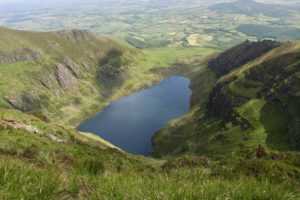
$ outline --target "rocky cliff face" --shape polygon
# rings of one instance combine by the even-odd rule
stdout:
[[[249,71],[247,78],[258,81],[262,81],[263,83],[262,89],[258,93],[259,96],[268,100],[272,102],[279,102],[279,103],[284,111],[289,123],[288,127],[289,131],[288,135],[291,143],[293,147],[299,150],[300,148],[300,114],[299,110],[300,106],[300,75],[299,77],[300,69],[300,53],[293,53],[291,54],[287,54],[282,56],[263,63],[259,66]]]
[[[232,116],[235,107],[238,107],[246,103],[247,99],[243,98],[244,97],[235,96],[231,95],[226,92],[226,87],[228,87],[228,82],[226,83],[220,83],[215,86],[211,92],[209,96],[209,98],[207,106],[207,114],[212,117],[221,117],[226,119],[230,119]]]
[[[274,48],[274,43],[266,41],[255,44],[247,42],[222,53],[208,62],[208,69],[214,72],[218,78],[208,97],[205,105],[194,102],[192,111],[184,118],[169,125],[158,132],[153,138],[153,154],[158,157],[182,154],[188,152],[213,155],[224,154],[233,155],[236,149],[241,145],[250,145],[261,143],[271,148],[282,150],[299,150],[300,144],[300,52],[300,43],[287,43]],[[197,87],[194,81],[192,89],[194,93],[199,93],[199,90],[202,86]],[[262,51],[255,52],[257,48],[262,49]],[[246,48],[244,56],[243,48]],[[223,151],[225,148],[227,152]]]
[[[259,57],[265,53],[271,50],[279,45],[279,43],[271,41],[265,40],[266,41],[257,42],[253,42],[247,41],[228,50],[222,53],[218,56],[215,58],[209,61],[208,66],[211,69],[215,72],[217,77],[220,77],[228,73],[232,70],[241,66]]]
[[[279,43],[271,41],[251,42],[247,41],[230,49],[222,53],[215,58],[211,59],[208,63],[208,68],[212,70],[216,75],[219,78],[229,73],[233,70],[243,66],[243,65],[258,58],[262,55],[278,46]],[[216,117],[222,117],[228,119],[232,116],[234,108],[242,105],[247,102],[247,98],[243,97],[244,96],[232,95],[227,92],[229,85],[236,81],[237,81],[238,77],[232,76],[229,80],[219,81],[210,93],[207,107],[207,111],[208,115]]]
[[[281,56],[273,58],[255,66],[239,75],[241,77],[233,76],[225,81],[220,81],[211,92],[207,108],[207,114],[212,117],[219,117],[229,121],[233,116],[236,117],[235,109],[243,105],[250,100],[254,98],[261,98],[272,104],[276,103],[280,105],[288,122],[289,122],[288,127],[289,132],[285,134],[289,137],[290,142],[295,149],[300,149],[300,128],[300,113],[298,107],[300,104],[300,86],[299,88],[300,82],[299,76],[300,68],[300,53],[292,53],[290,54],[285,54]],[[251,89],[256,89],[255,93],[247,95],[242,94],[242,90],[251,91]],[[240,94],[237,91],[233,92],[231,88],[239,88]]]

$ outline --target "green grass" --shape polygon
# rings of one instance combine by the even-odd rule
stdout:
[[[243,77],[241,77],[236,81],[232,82],[228,87],[227,92],[235,96],[243,97],[248,99],[255,98],[257,94],[260,90],[262,86],[262,83],[255,81],[249,80]]]
[[[100,140],[82,135],[70,128],[58,125],[45,121],[42,115],[35,113],[27,114],[14,110],[2,109],[0,113],[0,137],[1,141],[0,150],[0,199],[7,199],[123,199],[201,199],[210,200],[217,199],[297,199],[300,191],[298,191],[300,166],[298,154],[287,154],[267,151],[262,158],[256,156],[257,149],[240,149],[238,154],[224,157],[220,160],[216,160],[194,156],[187,156],[176,159],[164,160],[158,160],[131,155],[115,149]],[[12,127],[9,123],[18,124],[22,127],[29,125],[38,131],[34,133],[23,128]],[[65,140],[67,144],[54,141],[48,136],[52,134]],[[224,144],[223,151],[230,148]],[[218,148],[213,143],[211,148]]]
[[[213,50],[212,49],[204,48],[190,47],[174,48],[168,47],[170,48],[159,48],[146,50],[142,50],[145,56],[140,60],[136,63],[136,69],[138,72],[143,71],[148,71],[149,69],[161,67],[168,67],[172,65],[172,64],[185,62],[187,59],[191,59],[194,57],[199,56],[197,57],[205,56],[213,52]]]
[[[58,175],[53,171],[44,170],[35,168],[28,166],[22,164],[17,162],[13,162],[2,160],[0,168],[0,175],[1,179],[0,184],[0,199],[28,199],[45,199],[43,200],[62,198],[62,190],[63,184]]]
[[[123,200],[136,199],[136,200],[145,198],[150,200],[159,199],[203,199],[207,200],[222,199],[233,199],[237,200],[244,199],[250,200],[255,199],[290,200],[297,199],[299,196],[291,189],[289,183],[277,185],[267,180],[263,180],[259,181],[252,178],[240,178],[233,180],[218,178],[213,178],[201,168],[191,169],[178,169],[168,174],[164,174],[159,172],[147,173],[139,173],[135,172],[127,173],[117,172],[102,174],[94,173],[85,173],[86,170],[90,171],[90,165],[81,171],[72,173],[64,177],[55,169],[51,170],[39,169],[17,162],[7,161],[6,165],[0,164],[0,195],[1,199],[48,199],[118,199]],[[98,167],[93,169],[100,169]]]

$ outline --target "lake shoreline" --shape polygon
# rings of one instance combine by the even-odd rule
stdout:
[[[95,115],[78,126],[77,130],[84,132],[91,132],[110,142],[114,145],[130,153],[147,156],[150,156],[151,150],[151,140],[154,133],[165,126],[170,121],[181,117],[189,111],[190,107],[190,98],[192,94],[190,87],[190,79],[180,76],[172,76],[146,89],[142,89],[128,96],[123,97],[107,105]],[[145,138],[142,137],[143,134]]]

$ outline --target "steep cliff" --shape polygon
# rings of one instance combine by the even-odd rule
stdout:
[[[299,94],[300,46],[299,42],[280,44],[268,41],[253,43],[247,42],[232,48],[220,54],[208,61],[207,70],[211,70],[216,75],[217,79],[208,96],[202,96],[208,100],[203,104],[193,103],[192,112],[182,119],[172,123],[158,132],[153,139],[153,155],[158,157],[192,152],[198,154],[202,154],[216,156],[234,154],[240,147],[240,145],[253,146],[260,144],[276,150],[299,150],[299,106],[300,98]],[[250,47],[245,51],[240,51],[244,46]],[[192,87],[193,91],[197,92],[198,87]],[[200,89],[205,83],[199,85]]]

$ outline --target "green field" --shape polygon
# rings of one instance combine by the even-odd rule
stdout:
[[[0,23],[4,26],[21,29],[41,31],[49,30],[68,29],[85,29],[102,34],[121,38],[136,47],[142,49],[170,47],[177,47],[196,46],[211,49],[223,50],[239,43],[247,39],[254,40],[267,38],[259,35],[242,31],[238,27],[241,25],[266,26],[293,29],[300,26],[299,20],[295,20],[299,15],[299,10],[290,7],[278,6],[267,6],[257,3],[245,3],[241,2],[226,5],[208,1],[194,1],[192,7],[190,2],[185,0],[173,1],[168,0],[163,2],[154,0],[150,3],[144,2],[131,1],[127,3],[120,0],[113,2],[104,0],[95,2],[88,2],[84,5],[80,4],[76,5],[76,9],[69,8],[67,4],[56,8],[43,8],[44,11],[25,9],[16,16],[14,10],[7,9],[0,13]],[[270,38],[285,41],[287,37],[297,39],[294,32],[284,31],[284,38],[279,35]],[[249,7],[249,12],[242,9],[247,6]]]

